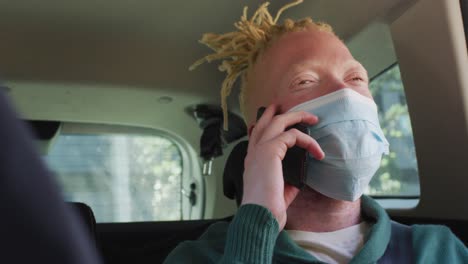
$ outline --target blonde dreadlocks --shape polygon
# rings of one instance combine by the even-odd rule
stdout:
[[[272,41],[274,38],[279,36],[286,32],[299,31],[313,25],[317,26],[321,30],[329,32],[333,32],[331,27],[327,24],[318,22],[313,22],[311,18],[307,18],[297,21],[286,19],[282,25],[277,25],[278,20],[281,15],[286,9],[300,4],[304,0],[296,0],[279,9],[274,19],[268,10],[269,2],[263,3],[254,13],[252,17],[248,19],[247,12],[248,8],[244,7],[240,21],[235,23],[236,31],[223,34],[205,33],[200,42],[216,52],[206,56],[195,62],[188,70],[192,70],[205,62],[210,62],[216,60],[223,60],[218,68],[220,71],[228,73],[222,84],[221,91],[221,104],[223,111],[224,125],[224,129],[228,130],[228,119],[227,98],[230,94],[235,81],[241,76],[243,81],[240,97],[241,110],[243,107],[243,101],[246,79],[246,73],[250,67],[254,65],[259,53],[263,51]]]

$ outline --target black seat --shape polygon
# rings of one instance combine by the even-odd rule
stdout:
[[[235,199],[238,205],[240,205],[242,197],[243,191],[243,180],[242,176],[244,171],[244,160],[247,154],[248,141],[241,141],[233,148],[226,162],[223,175],[223,188],[224,194],[227,198],[231,199]]]
[[[198,239],[210,225],[219,221],[230,221],[232,218],[223,218],[225,219],[203,220],[175,221],[153,222],[119,223],[103,223],[97,225],[102,251],[105,263],[119,264],[122,263],[132,263],[147,264],[162,263],[169,253],[180,243],[184,241]]]
[[[96,224],[96,220],[93,212],[91,208],[91,207],[84,203],[80,202],[68,202],[67,204],[74,210],[76,214],[82,221],[86,228],[86,231],[88,231],[89,235],[95,244],[97,245],[97,237]]]

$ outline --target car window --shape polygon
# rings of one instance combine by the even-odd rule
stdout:
[[[373,79],[370,84],[370,90],[379,109],[379,117],[381,126],[386,137],[390,144],[390,151],[389,155],[384,155],[379,169],[372,180],[366,193],[375,196],[406,197],[410,198],[419,197],[420,192],[417,162],[410,118],[406,101],[403,84],[401,79],[399,66],[396,64],[383,72]]]
[[[165,136],[155,135],[128,135],[98,134],[94,135],[70,134],[60,134],[47,154],[44,158],[62,186],[65,198],[69,201],[76,201],[83,202],[91,206],[98,222],[126,222],[135,221],[182,220],[182,189],[183,161],[180,148],[171,140]]]

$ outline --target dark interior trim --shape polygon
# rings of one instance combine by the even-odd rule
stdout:
[[[467,45],[467,50],[468,48],[468,0],[460,0],[460,5],[462,16],[464,28],[465,37],[465,41]]]

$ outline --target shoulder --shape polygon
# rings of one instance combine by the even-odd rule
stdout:
[[[413,247],[415,251],[418,262],[423,263],[427,262],[448,263],[466,263],[468,260],[468,251],[464,244],[452,233],[448,227],[437,225],[412,225],[413,235]]]
[[[448,227],[441,225],[412,225],[413,233],[413,241],[419,244],[429,246],[437,245],[437,244],[445,242],[455,242],[457,241],[461,243],[455,235],[451,231]]]
[[[169,254],[164,263],[208,263],[217,262],[222,256],[225,243],[227,229],[230,224],[227,222],[216,222],[208,227],[198,240],[190,241],[185,241],[181,243]]]

